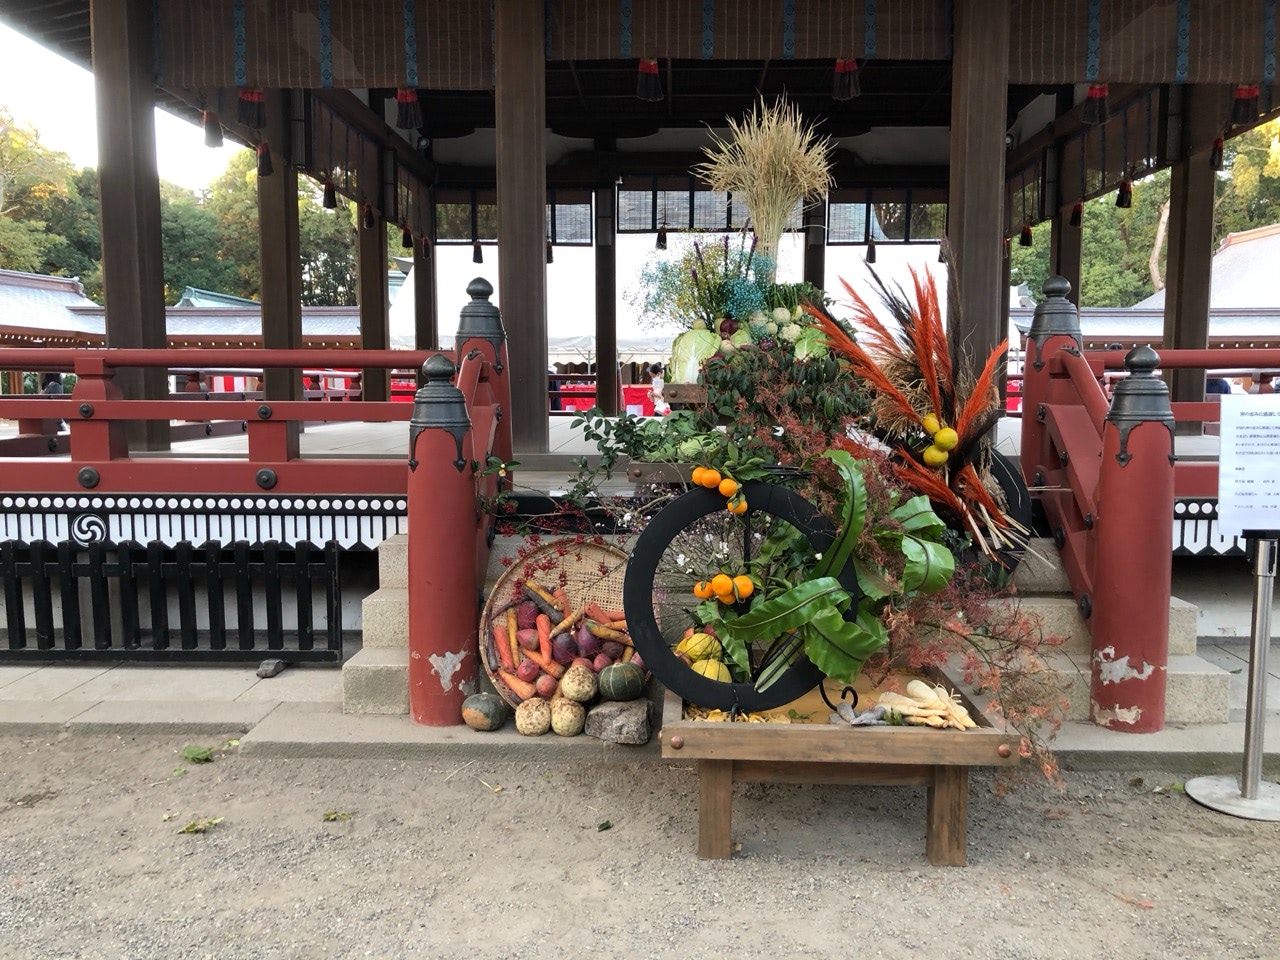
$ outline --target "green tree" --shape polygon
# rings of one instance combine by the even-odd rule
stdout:
[[[51,200],[65,194],[73,171],[66,155],[48,150],[41,145],[35,129],[17,124],[8,109],[0,106],[0,268],[31,272],[39,270],[58,238],[51,233],[41,213]]]
[[[208,205],[216,219],[220,241],[219,257],[235,266],[235,280],[234,287],[225,291],[244,297],[258,298],[260,293],[256,158],[253,151],[247,149],[233,156],[223,174],[211,184]]]
[[[218,218],[191,191],[165,181],[161,186],[161,215],[162,249],[166,304],[176,304],[186,286],[217,291],[227,291],[235,287],[238,277],[237,264],[223,255]]]
[[[97,171],[92,168],[83,168],[71,176],[64,193],[51,197],[43,215],[54,241],[38,271],[49,274],[79,277],[89,298],[102,302],[102,282]]]
[[[299,178],[299,222],[302,269],[302,303],[306,305],[354,305],[357,301],[357,237],[354,205],[343,200],[335,210],[323,209],[321,188],[308,178]]]

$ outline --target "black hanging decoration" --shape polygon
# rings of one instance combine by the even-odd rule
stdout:
[[[835,61],[832,99],[839,101],[847,101],[858,97],[861,93],[858,65],[856,59],[841,59]]]
[[[1128,125],[1128,110],[1122,112],[1121,137],[1121,149],[1124,174],[1118,187],[1115,204],[1118,209],[1129,209],[1132,205],[1132,194],[1133,190],[1130,172]]]
[[[417,90],[409,88],[398,88],[396,93],[397,107],[397,117],[396,126],[401,129],[414,130],[421,128],[424,124],[424,117]]]
[[[1133,184],[1126,176],[1119,185],[1116,196],[1115,207],[1122,209],[1128,209],[1132,207]]]
[[[365,203],[363,207],[362,220],[362,224],[365,229],[373,229],[375,225],[375,218],[373,209],[371,203]]]
[[[1210,155],[1210,161],[1211,169],[1216,172],[1221,172],[1224,168],[1224,137],[1219,137],[1214,140]]]
[[[338,205],[337,200],[336,189],[333,183],[326,181],[323,187],[323,208],[331,210],[336,209]]]
[[[240,124],[255,129],[263,129],[266,125],[265,96],[263,90],[259,88],[244,88],[239,91],[237,107],[237,119]]]
[[[1107,84],[1094,83],[1089,86],[1083,110],[1083,122],[1090,125],[1102,123],[1109,119],[1108,88]]]
[[[272,175],[274,171],[269,143],[264,140],[259,143],[256,149],[257,155],[257,173],[258,177],[267,177]]]
[[[477,241],[473,243],[473,251],[472,262],[478,264],[484,263],[481,244]]]
[[[1082,225],[1083,210],[1084,204],[1078,201],[1073,207],[1069,219],[1069,226],[1075,228],[1080,228]]]
[[[875,264],[877,259],[876,252],[876,244],[874,238],[869,238],[867,246],[867,250],[865,256],[865,262],[868,264]]]
[[[401,245],[402,249],[412,249],[414,244],[412,233],[406,225],[402,225],[401,230]]]
[[[547,239],[546,246],[546,263],[551,264],[554,262],[553,245],[551,241]]]
[[[217,113],[211,110],[204,110],[202,116],[205,146],[211,148],[221,148],[224,144],[223,130]]]
[[[637,97],[642,100],[653,102],[664,100],[664,94],[659,74],[658,60],[654,59],[640,59],[638,69]]]
[[[1231,121],[1233,125],[1248,125],[1257,121],[1259,114],[1259,102],[1260,84],[1242,84],[1236,86],[1233,95],[1231,115]]]
[[[655,249],[660,250],[666,250],[668,245],[667,225],[664,221],[658,227],[655,244]]]
[[[1030,225],[1024,224],[1020,231],[1019,240],[1019,245],[1023,247],[1032,247],[1034,243],[1033,233]]]
[[[423,260],[430,260],[432,257],[432,246],[429,239],[425,235],[422,239],[421,244],[422,249],[421,253]]]

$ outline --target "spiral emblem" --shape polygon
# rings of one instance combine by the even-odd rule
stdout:
[[[104,518],[96,514],[85,513],[74,517],[70,526],[70,532],[73,539],[78,543],[86,546],[91,543],[105,541],[107,537],[107,525]]]

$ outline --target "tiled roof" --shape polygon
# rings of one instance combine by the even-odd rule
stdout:
[[[0,325],[54,331],[92,332],[91,328],[82,327],[69,309],[76,307],[96,307],[93,301],[87,298],[78,279],[40,275],[0,269]]]
[[[1271,282],[1277,265],[1280,261],[1280,224],[1274,224],[1247,231],[1229,234],[1224,238],[1213,258],[1210,303],[1211,308],[1272,308],[1274,317],[1280,314],[1280,292]],[[1160,290],[1134,306],[1143,308],[1165,306],[1165,290]]]

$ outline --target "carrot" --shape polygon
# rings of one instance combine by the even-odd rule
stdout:
[[[554,616],[558,618],[562,616],[552,599],[534,585],[525,584],[524,591],[529,600],[533,601],[540,610],[549,617]]]
[[[602,625],[610,629],[622,631],[626,631],[628,627],[626,619],[621,619],[603,624]]]
[[[602,639],[615,641],[629,646],[633,645],[631,640],[627,634],[617,630],[611,629],[598,623],[588,621],[587,624],[588,631],[595,636]]]
[[[513,674],[505,670],[499,670],[498,675],[513,693],[522,701],[536,696],[536,691],[534,685],[521,680]]]
[[[634,648],[631,646],[625,646],[619,662],[625,663],[629,662],[634,654]]]
[[[517,638],[517,616],[514,608],[508,608],[507,613],[507,633],[512,664],[514,666],[519,664],[520,660],[520,649]]]
[[[613,611],[602,611],[603,615],[602,622],[610,622],[618,620],[622,620],[626,618],[625,610],[615,610]]]
[[[514,669],[515,665],[512,661],[509,637],[505,626],[495,623],[492,628],[493,637],[497,655],[503,668],[509,670]]]
[[[558,587],[553,590],[552,594],[555,601],[561,612],[561,616],[568,617],[573,607],[563,587]]]
[[[550,657],[544,657],[540,651],[522,651],[523,655],[528,659],[535,661],[543,670],[557,679],[562,678],[566,668]]]
[[[558,635],[573,627],[584,614],[586,609],[585,605],[570,613],[551,630],[551,637],[553,638]]]
[[[600,622],[610,622],[616,618],[607,614],[593,601],[585,605],[585,614],[588,619]]]
[[[552,625],[549,617],[544,614],[539,614],[536,618],[536,627],[538,634],[539,644],[539,648],[544,658],[550,661],[552,652],[551,637]]]

